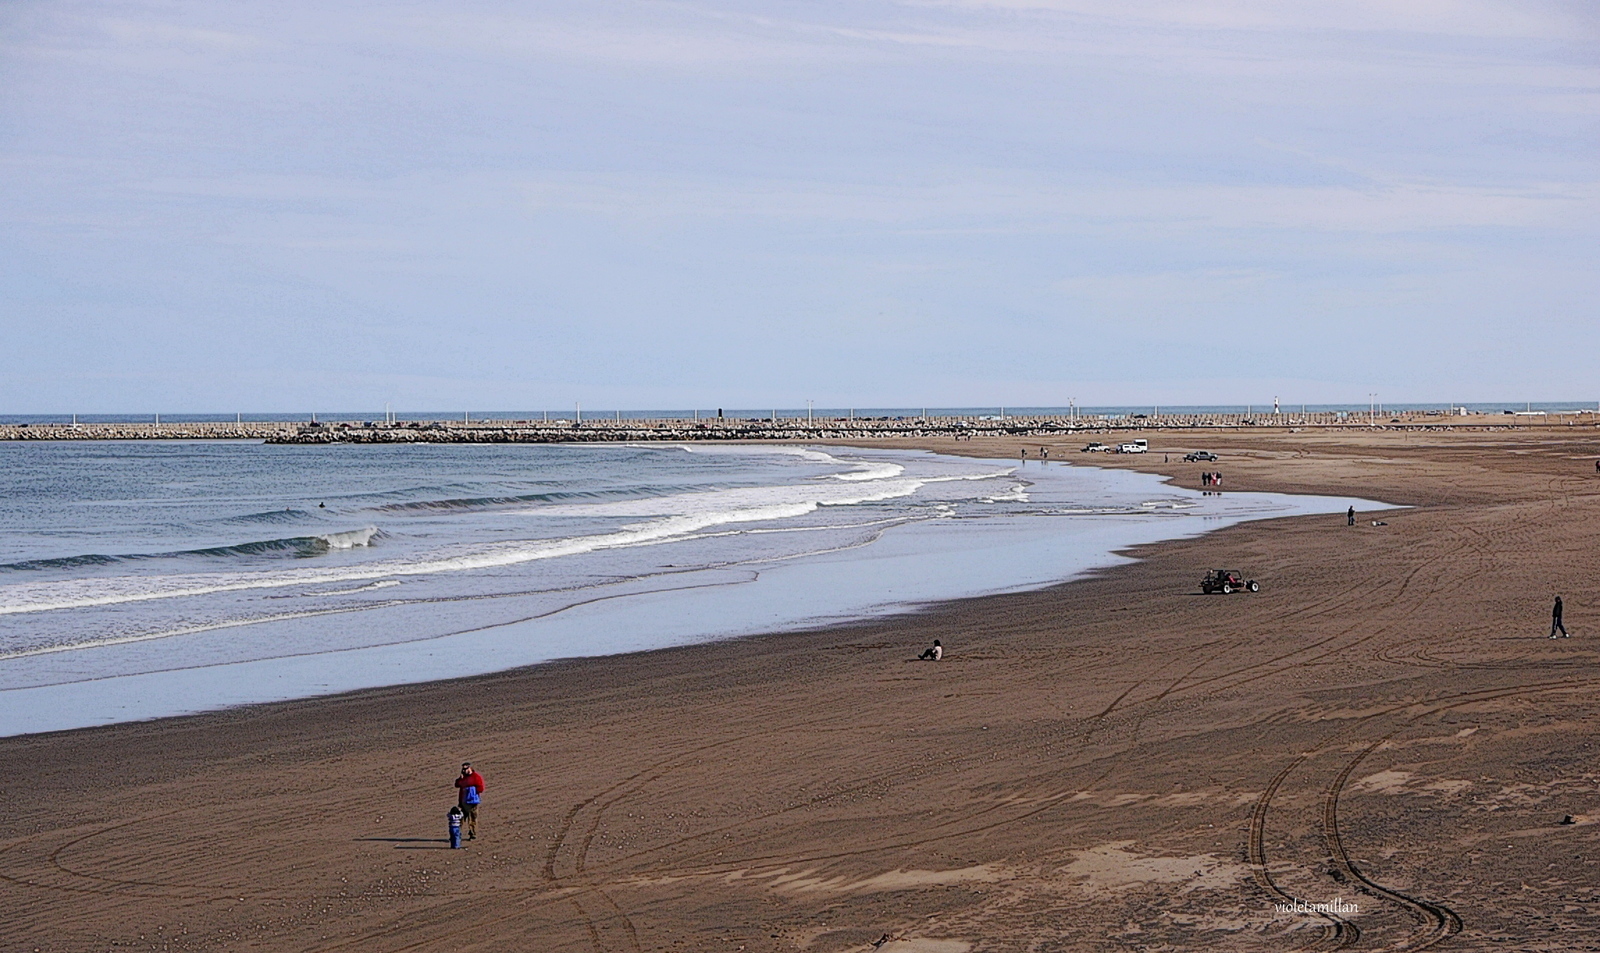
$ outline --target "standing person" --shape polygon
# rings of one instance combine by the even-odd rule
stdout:
[[[1048,447],[1040,447],[1040,453],[1042,461],[1046,463],[1048,462]]]
[[[1552,625],[1549,638],[1553,639],[1558,638],[1556,634],[1559,629],[1562,637],[1570,637],[1563,623],[1563,603],[1561,598],[1558,594],[1555,599],[1552,611]]]
[[[1347,526],[1355,526],[1356,524],[1354,508],[1352,504],[1347,511]]]
[[[475,839],[478,813],[484,786],[484,778],[474,770],[470,762],[461,765],[461,774],[454,782],[458,792],[458,805],[463,813],[467,830],[467,840]]]
[[[448,832],[448,837],[451,849],[459,849],[461,844],[461,827],[464,813],[460,806],[453,806],[447,814]]]

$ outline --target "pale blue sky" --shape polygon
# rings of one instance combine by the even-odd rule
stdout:
[[[425,408],[655,407],[1042,404],[1314,402],[1600,398],[1600,8],[1591,2],[1490,0],[823,2],[274,3],[9,0],[0,18],[0,413]]]

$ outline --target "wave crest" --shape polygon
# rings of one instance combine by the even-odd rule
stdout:
[[[332,533],[254,541],[232,545],[156,553],[108,554],[85,554],[66,557],[27,560],[0,565],[0,571],[23,572],[90,567],[136,561],[201,557],[222,558],[239,557],[280,556],[299,558],[317,556],[333,550],[369,546],[380,531],[375,525],[358,529]]]

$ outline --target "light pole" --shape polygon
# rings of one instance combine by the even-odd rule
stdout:
[[[1375,403],[1376,393],[1369,393],[1369,426],[1375,426]]]
[[[807,418],[808,428],[812,426],[813,420],[813,408],[814,400],[807,399],[807,406],[808,414]]]

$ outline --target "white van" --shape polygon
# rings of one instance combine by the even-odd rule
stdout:
[[[1148,451],[1148,441],[1144,439],[1141,439],[1131,442],[1122,443],[1118,445],[1117,452],[1122,453],[1144,453]]]

